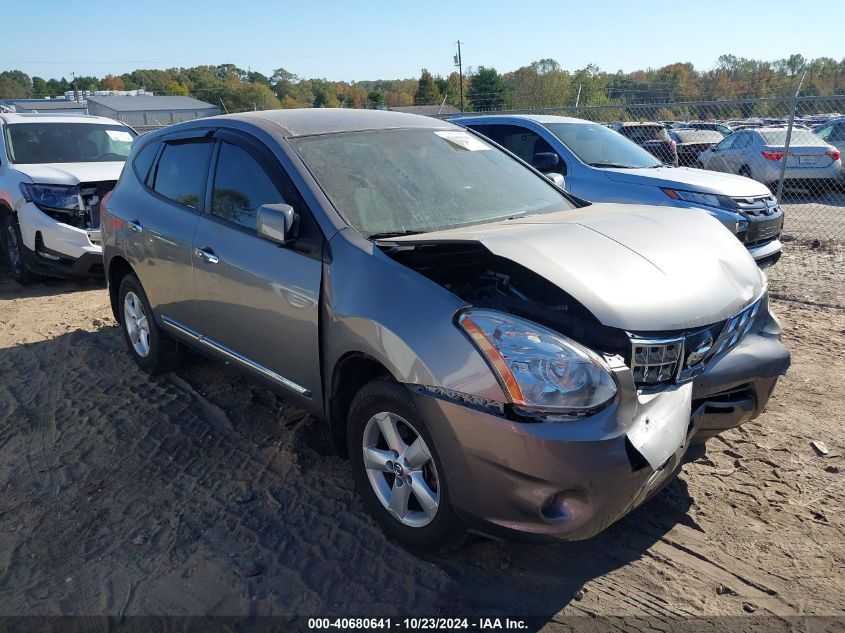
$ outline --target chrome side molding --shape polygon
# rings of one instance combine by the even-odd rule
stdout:
[[[255,362],[233,350],[197,332],[166,316],[161,316],[164,324],[185,336],[218,352],[232,360],[257,372],[303,397],[311,398],[311,391],[266,367]]]

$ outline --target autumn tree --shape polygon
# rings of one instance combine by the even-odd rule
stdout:
[[[121,91],[125,90],[125,85],[123,80],[119,77],[113,75],[109,74],[102,79],[100,83],[100,89],[105,90]]]

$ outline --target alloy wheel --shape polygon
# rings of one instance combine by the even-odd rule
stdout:
[[[150,331],[148,319],[141,300],[134,292],[130,291],[126,293],[124,300],[124,325],[135,352],[141,357],[147,357],[150,352]]]
[[[380,412],[369,419],[364,430],[362,448],[367,477],[378,499],[389,513],[404,525],[417,528],[429,524],[436,516],[440,501],[440,483],[436,467],[429,448],[420,434],[408,421],[394,413]]]

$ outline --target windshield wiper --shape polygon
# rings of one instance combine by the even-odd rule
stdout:
[[[426,231],[412,230],[408,230],[404,231],[376,233],[368,235],[368,239],[375,240],[387,239],[396,237],[405,236],[416,235],[424,233]]]
[[[600,162],[598,163],[589,163],[589,166],[593,167],[604,168],[602,167],[611,168],[623,168],[630,169],[634,166],[617,163],[604,163]]]

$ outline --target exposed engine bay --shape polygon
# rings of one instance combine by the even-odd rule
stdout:
[[[77,209],[61,209],[50,207],[38,206],[43,212],[58,221],[76,228],[88,230],[99,229],[100,225],[100,204],[104,196],[115,187],[117,181],[101,181],[103,182],[81,183],[78,187],[78,192],[80,203]]]
[[[425,276],[474,306],[504,311],[540,323],[592,348],[610,354],[629,355],[630,339],[624,331],[603,325],[581,304],[565,292],[541,276],[515,262],[493,254],[483,244],[471,242],[449,242],[445,243],[381,246],[385,253],[395,260]]]

